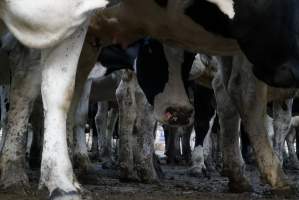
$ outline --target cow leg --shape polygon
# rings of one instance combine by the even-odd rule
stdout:
[[[194,105],[195,113],[194,117],[195,117],[194,121],[195,137],[195,147],[192,153],[192,166],[189,170],[189,174],[196,176],[206,175],[206,169],[204,155],[204,141],[208,132],[210,124],[210,121],[216,111],[212,105],[212,101],[214,100],[214,95],[212,90],[199,85],[193,82],[192,86],[194,97]]]
[[[133,78],[132,81],[135,86],[135,97],[137,105],[137,116],[135,124],[134,134],[136,139],[136,145],[134,149],[134,159],[135,163],[134,164],[137,171],[138,176],[142,182],[152,182],[157,181],[158,177],[155,169],[154,162],[154,141],[155,121],[153,112],[153,108],[148,103],[144,94],[138,86],[136,78],[134,74],[132,74]]]
[[[266,85],[261,82],[257,82],[254,88],[255,93],[249,96],[244,98],[247,99],[242,102],[241,114],[244,125],[245,130],[248,134],[250,142],[252,145],[255,154],[256,160],[262,176],[274,189],[284,189],[289,188],[286,179],[285,175],[281,167],[280,162],[271,145],[269,138],[267,134],[266,123],[266,108],[267,98]]]
[[[89,97],[90,89],[92,82],[92,80],[88,80],[85,84],[85,89],[84,87],[83,93],[78,104],[75,115],[75,140],[74,159],[74,163],[75,167],[78,167],[81,174],[82,173],[86,172],[90,169],[91,165],[91,162],[88,156],[88,152],[87,148],[85,132],[85,126],[87,121],[89,104]]]
[[[283,165],[283,153],[285,141],[287,135],[290,127],[290,125],[292,114],[292,99],[288,99],[290,100],[280,101],[274,101],[273,104],[273,122],[274,134],[273,147],[281,162],[281,165]]]
[[[182,148],[183,158],[186,163],[186,164],[190,164],[192,160],[190,141],[191,134],[193,129],[193,125],[191,126],[181,128],[183,129],[182,142]]]
[[[92,141],[90,153],[90,158],[93,160],[97,160],[95,159],[99,158],[98,151],[98,135],[96,126],[95,119],[91,119],[93,120],[90,122],[92,130]]]
[[[173,165],[179,162],[181,156],[180,147],[179,129],[178,127],[167,127],[168,131],[167,140],[167,147],[166,151],[167,159],[167,164],[169,164]]]
[[[134,96],[135,87],[132,83],[132,74],[125,71],[122,76],[122,79],[116,91],[116,97],[118,102],[119,108],[119,160],[121,175],[121,179],[128,180],[136,180],[136,175],[134,171],[133,150],[133,140],[132,135],[136,118],[137,117],[136,112],[136,102]]]
[[[42,57],[44,66],[42,76],[42,95],[45,114],[45,126],[41,170],[40,186],[46,186],[50,193],[50,199],[57,200],[81,199],[77,191],[80,187],[76,180],[72,167],[68,151],[67,143],[66,126],[67,113],[69,109],[73,93],[76,71],[79,57],[82,47],[87,28],[87,22],[82,28],[78,29],[73,35],[58,45],[50,49],[46,49],[42,51]]]
[[[27,139],[26,135],[27,131],[27,126],[32,109],[34,100],[39,93],[40,82],[40,67],[39,62],[40,56],[40,52],[35,50],[30,50],[20,45],[15,49],[20,49],[20,52],[17,52],[20,59],[19,59],[14,67],[10,93],[10,109],[7,118],[7,124],[4,131],[6,135],[2,153],[0,160],[1,168],[1,183],[5,188],[17,186],[28,186],[28,178],[25,171],[25,163]]]
[[[107,144],[108,137],[107,134],[107,128],[108,108],[108,102],[98,102],[98,109],[97,113],[95,117],[95,122],[98,135],[98,144],[99,160],[104,161],[105,161],[109,160],[108,153],[110,151],[111,147],[112,146],[108,147]]]
[[[74,93],[70,109],[68,113],[67,122],[67,134],[69,138],[68,142],[72,142],[73,134],[81,133],[85,135],[84,131],[82,132],[76,132],[77,127],[76,122],[77,110],[80,104],[81,97],[85,87],[85,83],[89,73],[94,66],[96,62],[99,53],[100,47],[96,45],[96,38],[89,33],[87,33],[82,50],[79,61],[76,76],[76,80]],[[90,164],[89,160],[86,156],[87,152],[86,153],[83,141],[84,136],[75,135],[74,138],[75,147],[74,154],[74,161],[82,160],[82,164],[79,164],[79,169],[86,170]],[[82,140],[78,146],[76,140],[77,138]],[[75,156],[78,155],[78,151],[81,153],[80,158]],[[82,126],[82,121],[80,121],[79,126]],[[78,147],[80,150],[76,151]],[[86,103],[84,101],[83,105]],[[85,123],[84,126],[85,128]]]
[[[251,186],[244,173],[245,167],[244,163],[239,146],[239,137],[240,117],[238,111],[236,107],[231,100],[229,95],[225,89],[218,75],[213,82],[213,86],[215,94],[217,105],[217,112],[219,120],[220,128],[220,134],[222,135],[223,157],[223,174],[229,177],[229,185],[230,189],[236,192],[242,192],[251,190]]]
[[[32,169],[36,169],[40,168],[41,160],[42,148],[43,134],[44,126],[43,128],[44,117],[42,101],[41,95],[39,95],[34,104],[34,107],[32,113],[31,112],[30,123],[32,124],[33,132],[34,135],[30,151],[29,164],[29,165]]]
[[[108,150],[107,155],[109,159],[109,164],[113,164],[113,152],[112,154],[113,148],[112,140],[113,138],[113,133],[115,129],[116,124],[118,119],[118,110],[115,108],[111,108],[109,112],[108,113],[107,135],[107,142],[106,146],[110,147],[110,148],[106,150]]]
[[[0,142],[0,151],[1,153],[4,145],[4,144],[6,132],[4,131],[5,125],[7,122],[7,118],[9,106],[9,86],[7,85],[3,86],[1,86],[1,102],[0,100],[1,108],[1,124],[2,134]]]
[[[249,134],[245,132],[243,124],[241,124],[240,134],[241,144],[241,149],[243,158],[246,163],[247,164],[254,163],[255,157],[254,159],[252,147],[249,141],[248,135]]]
[[[299,169],[299,161],[297,156],[296,153],[294,145],[296,136],[296,132],[295,128],[291,126],[290,128],[287,136],[286,139],[287,144],[289,153],[289,166],[293,169]]]

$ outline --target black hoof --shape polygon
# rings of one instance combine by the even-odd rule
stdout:
[[[74,191],[66,192],[59,188],[54,189],[53,191],[50,195],[49,200],[79,200],[81,199],[80,194],[76,191]]]

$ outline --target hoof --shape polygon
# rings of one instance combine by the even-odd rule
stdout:
[[[253,191],[252,187],[247,179],[248,178],[242,177],[237,180],[230,179],[228,184],[230,192],[237,193],[251,192]]]
[[[80,194],[76,191],[74,191],[66,192],[58,188],[56,188],[51,194],[49,200],[81,200],[81,198]]]

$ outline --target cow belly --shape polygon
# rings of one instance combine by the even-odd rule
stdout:
[[[1,6],[1,17],[11,32],[24,44],[33,48],[47,48],[55,45],[59,42],[73,34],[77,28],[83,24],[89,17],[88,11],[105,6],[107,1],[103,0],[62,0],[58,1],[48,0],[42,0],[38,1],[32,0],[13,0],[9,1],[5,1]]]

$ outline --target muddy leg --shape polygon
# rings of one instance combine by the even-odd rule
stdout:
[[[239,114],[236,107],[232,102],[222,83],[218,76],[213,83],[217,105],[217,112],[219,120],[220,128],[220,133],[222,136],[223,160],[223,174],[229,178],[229,186],[232,191],[239,192],[251,191],[252,190],[249,182],[244,173],[245,167],[243,159],[241,153],[239,145],[239,135],[240,119]]]
[[[152,107],[148,103],[143,92],[140,89],[134,74],[132,74],[133,78],[132,81],[135,85],[135,95],[137,106],[137,118],[135,124],[134,134],[136,138],[136,145],[134,153],[135,162],[134,164],[136,168],[138,176],[142,182],[152,182],[157,181],[158,177],[155,169],[154,162],[154,141],[155,121]]]
[[[261,173],[262,178],[263,178],[275,189],[284,189],[289,188],[285,175],[281,167],[280,162],[271,145],[270,142],[265,125],[266,115],[267,91],[265,84],[261,82],[257,82],[255,86],[255,94],[250,96],[247,100],[243,102],[242,121],[243,119],[245,130],[248,134],[250,142],[254,150],[257,163]]]
[[[107,135],[108,109],[108,102],[98,102],[98,109],[97,113],[95,117],[95,122],[98,135],[98,144],[99,160],[104,161],[105,161],[109,160],[108,153],[110,151],[111,147],[109,148],[107,145],[108,136]]]
[[[134,85],[132,85],[132,81],[133,77],[131,73],[125,71],[122,76],[122,79],[116,91],[116,97],[118,102],[119,108],[119,161],[121,173],[121,178],[125,180],[137,180],[136,175],[134,171],[133,148],[133,140],[132,135],[136,118],[136,102],[134,97],[135,95],[134,91],[135,91]]]
[[[110,166],[115,164],[115,160],[113,160],[113,146],[112,141],[113,137],[113,133],[115,129],[116,124],[118,119],[118,109],[112,107],[108,113],[108,117],[107,132],[107,141],[106,146],[111,148],[107,149],[107,155],[108,159],[109,159],[107,164],[110,165]]]
[[[74,159],[74,163],[75,167],[79,167],[80,173],[84,173],[91,169],[91,162],[88,156],[88,152],[87,147],[85,133],[85,125],[87,121],[88,114],[89,100],[90,88],[92,81],[88,80],[85,84],[84,90],[77,107],[75,115],[75,127],[74,125],[75,133],[75,138]]]
[[[75,177],[69,155],[67,144],[66,125],[67,113],[70,107],[71,101],[73,94],[74,84],[77,66],[79,57],[82,47],[87,28],[87,22],[83,27],[78,30],[70,37],[57,46],[42,51],[43,61],[44,66],[42,74],[42,93],[45,115],[45,127],[43,148],[41,170],[40,186],[46,186],[50,193],[50,199],[55,200],[77,200],[81,198],[77,191],[80,187]]]
[[[91,163],[89,159],[86,145],[85,140],[85,124],[87,119],[84,112],[88,112],[88,106],[89,92],[88,87],[90,87],[86,81],[89,74],[92,69],[96,63],[100,48],[94,45],[93,45],[97,39],[91,35],[87,34],[80,56],[76,77],[74,93],[70,109],[68,113],[67,122],[67,135],[74,135],[74,160],[81,172],[85,172],[90,169]],[[87,107],[87,111],[83,110]],[[81,115],[77,113],[81,113]]]
[[[288,99],[290,100],[280,101],[274,101],[273,104],[273,124],[274,132],[273,147],[278,157],[281,162],[281,165],[283,165],[283,153],[285,141],[287,135],[290,127],[290,125],[292,114],[292,99]]]
[[[19,61],[16,61],[13,75],[10,96],[10,109],[8,113],[7,124],[5,128],[6,136],[2,153],[0,160],[1,168],[1,184],[5,187],[24,186],[28,186],[28,178],[25,169],[25,160],[27,137],[26,138],[27,126],[33,105],[35,99],[39,93],[40,83],[40,66],[39,64],[40,52],[35,50],[30,50],[18,44]]]

